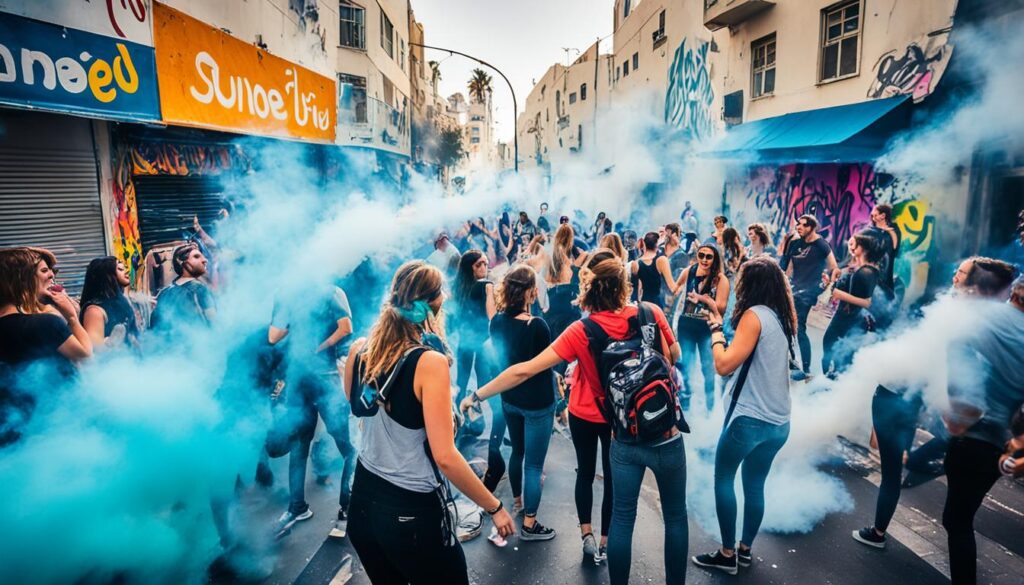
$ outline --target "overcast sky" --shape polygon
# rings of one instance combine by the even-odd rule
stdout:
[[[520,111],[533,85],[532,80],[540,78],[549,66],[557,62],[566,63],[566,53],[562,48],[573,48],[582,52],[598,38],[612,34],[614,0],[411,0],[416,19],[424,25],[426,44],[458,50],[489,62],[503,71],[514,87]],[[467,84],[472,70],[480,65],[465,58],[429,50],[425,59],[441,61],[440,93],[445,97],[461,91],[468,98]],[[497,139],[511,141],[514,131],[511,96],[506,85],[499,75],[491,71]],[[576,60],[577,52],[570,52],[570,60]]]

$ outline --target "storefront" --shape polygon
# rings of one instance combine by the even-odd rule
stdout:
[[[123,124],[112,132],[113,186],[116,216],[113,238],[115,252],[131,266],[136,287],[153,293],[168,282],[170,250],[195,236],[194,219],[207,231],[233,208],[233,185],[253,169],[266,138],[296,141],[296,149],[303,149],[298,143],[331,144],[335,136],[336,98],[335,81],[268,53],[225,32],[154,1],[153,10],[157,74],[160,84],[160,106],[165,130]]]
[[[19,4],[0,13],[0,133],[0,247],[29,245],[47,248],[57,255],[62,283],[75,294],[80,290],[88,261],[108,253],[99,162],[105,155],[105,123],[88,119],[150,122],[159,120],[154,54],[148,16],[117,7],[109,11],[99,3],[69,6],[62,9],[46,2]]]

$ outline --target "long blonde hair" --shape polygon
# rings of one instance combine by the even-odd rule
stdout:
[[[562,276],[564,268],[571,263],[571,254],[575,239],[574,231],[571,225],[567,223],[559,226],[554,237],[550,261],[550,265],[547,276],[548,282],[552,284],[558,284]]]
[[[428,302],[442,293],[444,277],[439,269],[422,261],[413,261],[403,264],[395,273],[389,293],[382,307],[380,315],[369,333],[362,358],[363,370],[360,375],[365,381],[375,380],[392,369],[404,353],[411,347],[420,344],[424,330],[444,337],[443,318],[427,314],[427,319],[422,325],[416,324],[402,316],[399,310],[411,310],[416,301]]]
[[[628,262],[628,254],[623,244],[620,236],[616,233],[610,233],[604,236],[603,236],[599,244],[599,248],[606,248],[612,251],[622,259],[623,263]]]

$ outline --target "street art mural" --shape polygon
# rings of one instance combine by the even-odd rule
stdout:
[[[794,222],[800,215],[809,214],[817,218],[820,233],[831,245],[838,259],[842,260],[847,252],[846,241],[856,232],[870,225],[870,211],[878,203],[891,203],[894,207],[894,221],[900,230],[902,241],[895,271],[906,285],[909,299],[922,291],[926,282],[936,227],[935,218],[929,214],[928,204],[903,189],[898,180],[888,174],[876,173],[871,163],[847,164],[791,164],[779,166],[758,166],[750,169],[740,197],[732,197],[732,218],[734,225],[744,226],[757,220],[769,224],[777,236],[791,230]]]
[[[250,169],[251,162],[240,147],[223,145],[182,145],[166,143],[127,143],[120,140],[113,153],[113,192],[111,216],[113,220],[112,233],[115,256],[122,260],[129,269],[133,284],[137,281],[144,259],[139,230],[138,211],[135,185],[132,177],[143,175],[215,175],[229,170]]]
[[[920,101],[930,94],[947,63],[951,52],[951,46],[947,44],[944,37],[930,37],[923,45],[916,42],[909,44],[902,52],[897,49],[883,54],[872,69],[876,75],[866,95],[870,98],[886,98],[898,95],[911,95],[915,101]]]
[[[669,70],[668,87],[665,99],[665,120],[668,125],[681,130],[691,138],[697,140],[702,140],[711,136],[714,130],[711,108],[713,100],[713,90],[708,69],[708,56],[710,44],[706,42],[689,40],[684,38],[676,50]]]

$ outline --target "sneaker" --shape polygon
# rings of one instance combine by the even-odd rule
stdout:
[[[595,555],[594,560],[595,564],[599,565],[603,563],[607,560],[607,546],[602,544],[599,548],[599,551],[597,555]]]
[[[751,549],[744,550],[737,547],[736,554],[737,560],[739,567],[750,567],[752,563],[752,553]]]
[[[582,537],[583,543],[582,542],[583,555],[586,557],[593,557],[596,559],[599,553],[598,545],[593,533],[587,533]]]
[[[852,533],[853,539],[865,545],[875,548],[884,549],[886,545],[886,535],[879,535],[873,527],[866,527]]]
[[[791,370],[790,376],[792,381],[809,381],[812,377],[810,373],[800,369]]]
[[[275,539],[279,539],[289,534],[296,523],[312,518],[314,512],[308,507],[303,513],[296,514],[289,510],[285,511],[279,518],[276,525]]]
[[[337,538],[345,538],[347,534],[347,514],[344,508],[339,508],[337,518],[329,534],[330,537]]]
[[[704,568],[720,570],[728,574],[734,575],[738,573],[738,558],[735,554],[731,557],[727,557],[722,554],[720,550],[717,550],[712,553],[708,553],[692,557],[692,562],[696,565]]]
[[[526,527],[525,524],[521,526],[519,533],[519,539],[526,541],[545,541],[553,539],[556,535],[555,529],[543,526],[538,520],[532,527]]]

